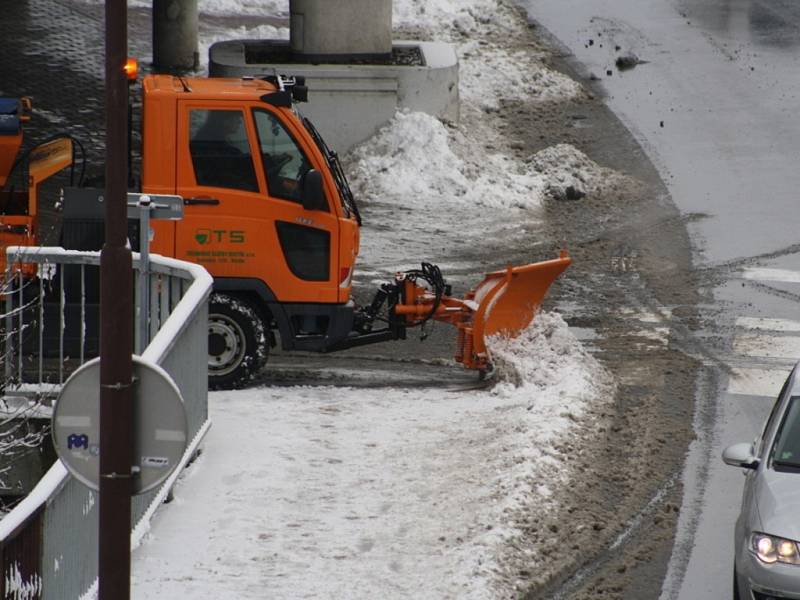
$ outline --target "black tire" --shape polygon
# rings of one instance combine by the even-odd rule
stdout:
[[[208,329],[209,339],[208,380],[210,389],[237,389],[247,384],[267,362],[269,348],[268,337],[263,321],[258,312],[249,301],[241,297],[224,294],[213,294],[210,300]]]
[[[733,600],[740,600],[740,594],[738,584],[738,580],[736,568],[734,563],[733,574]]]

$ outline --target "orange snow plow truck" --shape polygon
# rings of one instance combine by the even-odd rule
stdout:
[[[214,276],[214,290],[209,309],[209,385],[214,388],[240,387],[264,366],[276,331],[284,350],[328,352],[385,341],[405,339],[407,330],[432,319],[456,326],[456,360],[471,369],[485,370],[491,366],[485,337],[496,334],[516,335],[528,325],[552,282],[571,262],[565,251],[557,259],[491,272],[463,298],[454,298],[438,267],[427,263],[380,286],[371,303],[358,307],[351,298],[353,272],[358,254],[361,217],[336,154],[329,149],[313,125],[293,107],[308,96],[303,80],[275,75],[262,78],[222,79],[147,75],[142,82],[141,186],[139,192],[182,196],[184,204],[183,220],[153,222],[152,252],[200,264]],[[35,245],[37,213],[34,176],[48,176],[66,164],[53,158],[40,173],[31,160],[28,196],[4,203],[1,217],[2,245]],[[19,147],[18,128],[0,131],[0,183],[5,183]],[[77,187],[64,189],[63,228],[76,203],[95,206],[103,190]]]

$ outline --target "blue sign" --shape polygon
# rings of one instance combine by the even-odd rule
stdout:
[[[88,435],[84,434],[77,434],[73,433],[68,436],[67,441],[67,445],[68,449],[74,449],[79,448],[88,449],[89,445],[89,440]]]

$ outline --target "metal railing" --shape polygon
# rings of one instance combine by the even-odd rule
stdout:
[[[95,271],[99,270],[99,253],[71,251],[55,248],[18,248],[9,248],[7,281],[17,282],[6,292],[5,354],[6,394],[52,396],[73,370],[96,353],[92,320]],[[90,598],[96,586],[97,556],[97,494],[70,476],[60,461],[56,461],[29,495],[0,521],[0,598],[18,600],[76,600]],[[137,294],[137,311],[146,310],[152,340],[141,353],[144,359],[157,363],[169,373],[182,394],[187,414],[189,446],[179,467],[158,489],[132,499],[133,543],[137,546],[155,509],[166,498],[180,471],[195,453],[209,426],[207,407],[207,302],[212,286],[211,276],[198,265],[152,255],[147,271],[150,287],[150,306],[141,307]],[[25,263],[38,264],[40,286],[34,285],[13,266]],[[134,255],[134,266],[140,278],[138,255]]]

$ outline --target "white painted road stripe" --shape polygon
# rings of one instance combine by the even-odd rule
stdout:
[[[768,268],[753,268],[749,267],[742,270],[742,278],[746,279],[762,281],[784,282],[791,283],[800,283],[800,272],[791,270]]]
[[[739,317],[736,321],[736,326],[740,328],[774,331],[792,332],[796,331],[800,332],[800,322],[786,319],[767,318]]]
[[[647,311],[638,311],[634,309],[626,308],[619,309],[619,314],[636,321],[647,323],[661,323],[670,320],[672,316],[672,309],[666,308],[660,308],[658,313]]]
[[[784,358],[790,360],[797,360],[800,356],[800,337],[790,336],[792,337],[783,336],[761,335],[753,333],[740,335],[735,338],[733,345],[734,352],[741,355],[756,357],[779,358]]]
[[[775,398],[779,392],[790,371],[789,369],[781,370],[752,369],[748,368],[740,368],[738,369],[733,369],[728,382],[728,393]]]

